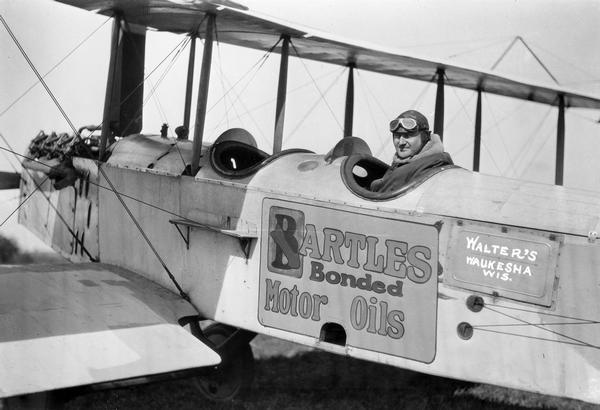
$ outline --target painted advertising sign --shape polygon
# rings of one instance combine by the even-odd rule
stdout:
[[[259,321],[263,325],[318,338],[324,325],[334,323],[344,328],[346,336],[346,345],[429,363],[434,360],[436,347],[438,231],[435,225],[390,219],[347,211],[265,198],[263,205],[262,221],[259,308]]]
[[[503,233],[486,226],[462,226],[453,230],[451,242],[449,270],[450,274],[449,283],[468,288],[520,300],[549,306],[555,274],[557,243],[546,237],[521,230],[508,233]]]

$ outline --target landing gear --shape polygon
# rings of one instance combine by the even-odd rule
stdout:
[[[222,324],[216,323],[209,326],[202,331],[202,339],[220,354],[222,363],[206,374],[193,379],[195,387],[207,398],[212,401],[228,401],[241,398],[249,393],[254,373],[254,359],[249,343],[256,334]]]

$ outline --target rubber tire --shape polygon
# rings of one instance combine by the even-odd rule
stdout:
[[[254,359],[250,345],[246,344],[238,353],[237,355],[229,360],[225,360],[212,371],[205,376],[200,376],[193,379],[193,383],[203,396],[211,401],[218,402],[222,402],[231,401],[244,398],[249,394],[254,374]],[[210,342],[212,348],[215,348],[230,336],[237,329],[218,323],[214,323],[203,330],[204,335]]]

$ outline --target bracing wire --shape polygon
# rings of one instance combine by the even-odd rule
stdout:
[[[467,50],[460,52],[455,53],[445,57],[449,59],[453,58],[467,54],[468,54],[480,51],[486,49],[494,47],[506,41],[505,37],[502,38],[502,39],[494,41],[486,45],[480,47]]]
[[[530,135],[534,135],[532,138],[528,138],[526,146],[522,148],[517,156],[514,160],[517,163],[526,157],[526,153],[533,145],[536,138],[535,137],[541,130],[552,110],[552,106],[549,106],[545,114],[538,123]],[[516,168],[514,175],[517,176]],[[539,152],[537,149],[535,152]]]
[[[541,152],[545,147],[548,143],[552,134],[552,129],[547,132],[542,140],[543,141],[540,147],[534,151],[536,153]],[[523,171],[519,174],[518,178],[523,178],[528,170],[530,169],[533,164],[533,159],[529,161],[527,166],[523,168]]]
[[[68,53],[45,73],[42,78],[45,78],[64,62],[66,60],[78,49],[108,22],[111,18],[109,17],[101,23],[98,27],[89,34],[82,40]],[[7,112],[24,97],[39,83],[39,81],[35,81],[18,97],[1,112],[0,113],[0,117],[4,115]]]
[[[182,52],[187,46],[191,40],[189,37],[185,37],[182,41],[177,44],[176,49],[177,50],[163,71],[155,84],[152,84],[150,78],[146,78],[152,87],[145,100],[142,107],[146,105],[146,104],[153,97],[158,111],[162,118],[168,123],[168,119],[158,97],[158,88],[159,86],[175,64],[175,63]]]
[[[127,194],[122,191],[118,191],[121,196],[141,204],[166,213],[181,219],[188,219],[187,217],[160,207],[156,205],[147,202],[140,199]],[[36,163],[37,165],[41,165],[47,167],[49,171],[55,170],[59,172],[60,168],[38,161],[34,158],[18,153],[11,149],[3,148],[5,147],[0,146],[0,150],[8,152],[16,156]],[[107,186],[95,182],[90,179],[89,183],[101,189],[107,190],[112,192],[111,188]]]
[[[490,150],[487,146],[486,141],[482,139],[481,142],[481,146],[485,149],[493,163],[500,175],[504,174],[503,173],[503,172],[497,163],[494,156]]]
[[[46,176],[41,182],[39,185],[37,183],[35,189],[31,191],[27,197],[21,201],[17,207],[0,223],[0,227],[2,227],[28,200],[32,197],[34,193],[38,191],[40,187],[40,185],[43,185],[49,178],[49,176]]]
[[[309,76],[313,81],[314,84],[322,98],[328,109],[338,126],[343,133],[343,128],[333,110],[325,98],[322,92],[312,74],[306,65],[303,59],[294,44],[290,39],[290,44],[294,50],[296,55],[306,71]]]
[[[250,113],[258,110],[268,105],[272,104],[276,101],[276,97],[275,97],[249,108],[246,113],[241,115],[240,118],[250,114]],[[297,86],[292,89],[288,90],[287,93],[289,95],[299,90],[308,86],[312,85],[312,79],[306,82]],[[339,72],[339,68],[335,67],[334,69],[317,77],[317,80],[321,80],[334,74]],[[223,118],[213,129],[213,131],[220,127],[223,123]]]
[[[241,96],[249,85],[250,85],[273,51],[282,39],[280,37],[277,42],[259,58],[257,62],[243,75],[230,87],[228,91],[211,106],[207,111],[207,113],[217,106],[230,92],[234,93],[236,98],[230,103],[233,107],[239,100],[241,105],[245,108],[245,106],[241,100]],[[261,137],[268,145],[269,143],[261,128],[248,111],[248,114],[259,131]],[[235,88],[250,72],[252,75],[245,84],[239,93],[235,91]],[[223,119],[221,119],[213,129],[213,131],[223,124]]]
[[[312,112],[317,106],[321,101],[325,101],[325,97],[332,88],[338,81],[344,73],[344,69],[342,69],[339,74],[331,83],[326,89],[324,93],[320,91],[320,96],[315,102],[307,111],[304,116],[300,119],[298,123],[295,127],[286,137],[285,142],[289,144],[293,138],[293,137]]]
[[[364,80],[362,77],[361,71],[357,69],[356,72],[358,77],[361,77],[361,81],[364,82],[366,91],[369,93],[371,97],[375,102],[379,109],[383,114],[385,118],[390,118],[389,114],[380,103],[379,101],[374,94],[370,87],[367,86],[367,82],[365,78]]]
[[[520,322],[525,325],[534,327],[554,335],[564,338],[568,340],[572,343],[575,343],[589,347],[600,348],[600,347],[570,336],[560,332],[549,329],[541,325],[536,324],[532,323],[520,318],[487,306],[483,307],[488,310],[516,321]]]
[[[186,40],[185,38],[180,42],[159,62],[148,74],[144,76],[143,80],[138,84],[134,88],[130,93],[121,100],[119,104],[121,105],[134,95],[137,90],[151,77],[154,73],[173,53],[177,51],[180,47]],[[134,121],[138,119],[143,113],[143,106],[147,103],[147,99],[143,104],[138,110],[124,129],[128,129]]]
[[[377,123],[367,94],[365,90],[366,86],[363,84],[362,77],[358,76],[358,71],[356,68],[355,71],[357,74],[357,80],[359,77],[362,81],[357,81],[359,89],[363,98],[362,99],[366,103],[373,129],[373,130],[377,130]],[[383,144],[375,157],[379,157],[384,148]],[[381,137],[377,140],[381,142]]]
[[[229,86],[231,84],[223,72],[221,63],[220,44],[217,39],[217,50],[219,58],[219,67],[221,71],[221,82],[224,93],[228,94],[231,91],[234,95],[236,100],[230,101],[230,106],[234,111],[238,121],[242,123],[242,117],[236,107],[238,101],[247,116],[248,116],[255,126],[259,133],[260,138],[264,141],[266,145],[269,145],[269,141],[265,136],[264,132],[244,103],[241,97],[241,93],[236,93],[235,86]],[[212,131],[213,132],[222,125],[225,119],[228,129],[229,127],[227,112],[227,104],[225,104],[225,113],[221,120],[217,124]],[[262,67],[268,56],[266,56],[264,60],[250,80],[244,87],[242,91],[246,89],[254,78],[257,72]],[[225,85],[230,87],[226,93],[225,91]],[[223,101],[226,102],[227,98],[223,97]]]
[[[221,50],[218,32],[216,19],[215,18],[214,30],[215,40],[217,44],[217,51],[218,65],[220,76],[219,76],[222,93],[224,94],[226,93],[225,80],[224,82],[225,75],[223,69]],[[224,113],[225,117],[226,123],[227,128],[229,128],[229,109],[227,105],[227,98],[223,98]],[[236,115],[239,122],[241,121],[239,114],[235,106],[231,103],[231,107]]]
[[[20,172],[17,168],[12,162],[9,158],[7,154],[3,151],[3,155],[7,160],[7,161],[16,173],[18,173]],[[4,136],[0,133],[0,137],[6,145],[6,146],[12,150],[13,149],[10,144]]]
[[[244,87],[242,90],[241,94],[253,80],[256,74],[264,64],[270,55],[277,46],[281,41],[280,37],[277,42],[258,59],[257,62],[238,79],[223,96],[216,101],[206,112],[210,112],[216,105],[220,103],[222,99],[226,97],[233,89],[239,83],[249,74],[254,71],[252,77]],[[232,103],[233,105],[237,100],[237,99]]]
[[[492,108],[491,109],[491,104],[489,104],[488,98],[486,93],[483,93],[483,95],[486,100],[486,106],[491,115],[494,122],[494,126],[498,133],[500,137],[501,144],[504,149],[509,160],[509,168],[512,172],[513,176],[516,176],[516,171],[512,160],[510,160],[510,152],[506,144],[504,135],[503,135],[502,130],[499,126],[498,127],[499,123]],[[488,154],[490,154],[493,161],[495,165],[498,169],[501,175],[504,175],[506,171],[502,171],[498,166],[493,156],[488,149]],[[485,146],[484,141],[482,137],[482,146]],[[487,151],[487,145],[486,148]]]
[[[154,246],[133,214],[116,189],[99,162],[97,162],[97,167],[99,172],[109,184],[111,189],[115,194],[117,198],[148,245],[158,260],[183,299],[194,305],[187,294],[181,287]],[[14,35],[4,18],[0,14],[0,19],[31,68],[36,74],[44,87],[67,122],[77,138],[81,139],[79,133],[66,113],[43,79]],[[79,240],[77,236],[73,231],[51,202],[46,196],[47,201],[54,209],[57,215],[63,222],[73,237],[77,240]],[[90,259],[94,259],[81,243],[82,248]]]

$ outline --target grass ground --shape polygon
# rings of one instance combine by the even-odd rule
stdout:
[[[418,373],[392,367],[339,356],[319,351],[308,351],[301,347],[275,339],[259,336],[253,343],[256,357],[255,377],[250,394],[242,400],[226,403],[209,403],[195,389],[191,380],[179,380],[88,394],[75,398],[67,403],[67,409],[105,410],[112,409],[274,409],[342,409],[346,410],[375,409],[513,409],[535,408],[556,409],[599,409],[600,407],[577,401],[530,393],[487,385],[480,385]]]

